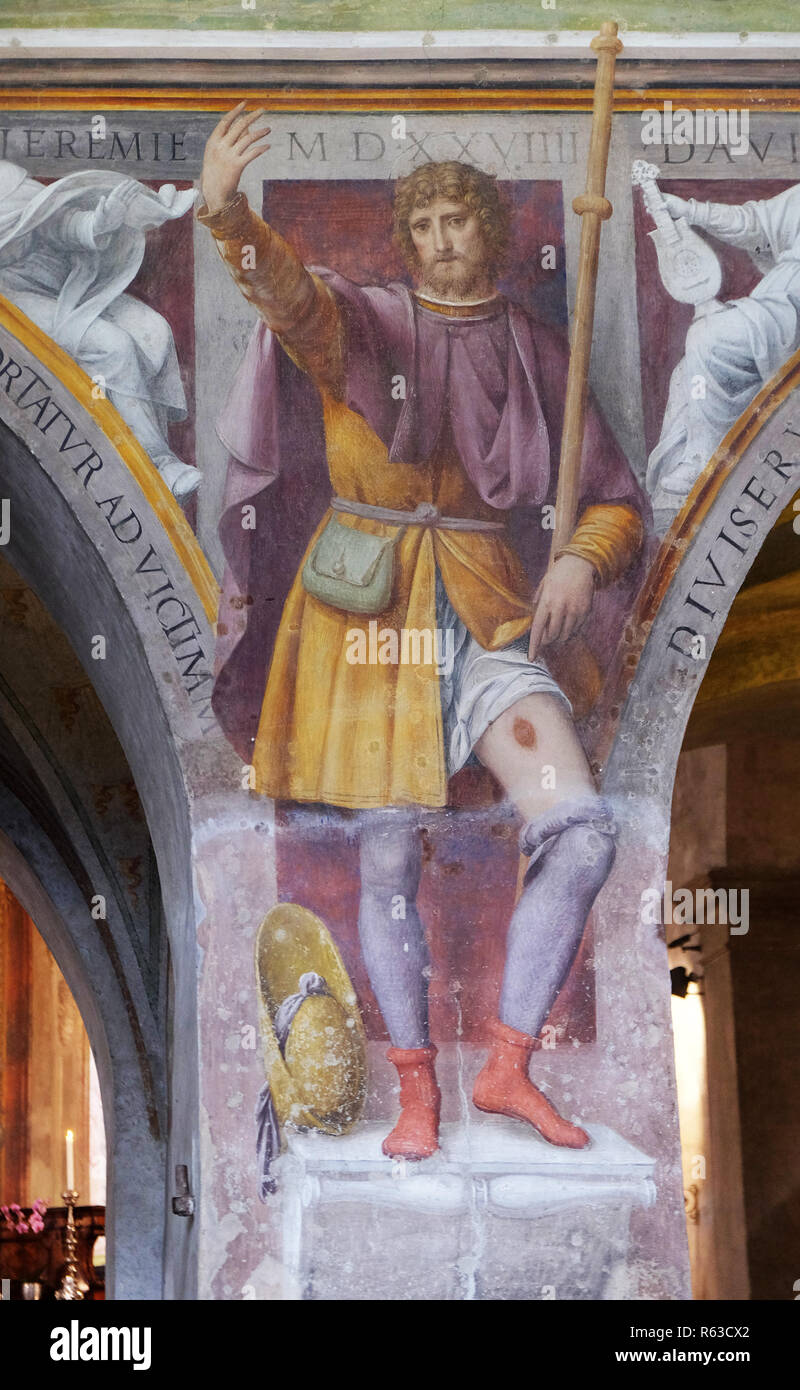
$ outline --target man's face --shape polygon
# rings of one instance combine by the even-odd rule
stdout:
[[[427,206],[414,208],[409,221],[410,232],[419,260],[419,278],[421,287],[442,298],[462,299],[490,292],[492,287],[488,273],[486,249],[478,217],[463,203],[443,198],[438,198]]]

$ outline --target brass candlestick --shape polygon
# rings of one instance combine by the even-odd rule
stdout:
[[[67,1218],[65,1232],[65,1242],[67,1258],[65,1270],[55,1296],[56,1300],[69,1301],[84,1300],[86,1285],[80,1280],[76,1255],[78,1242],[74,1215],[74,1211],[79,1195],[77,1190],[69,1189],[61,1194],[67,1209]]]

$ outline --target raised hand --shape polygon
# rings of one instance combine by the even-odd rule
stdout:
[[[538,589],[529,645],[529,660],[534,661],[542,647],[565,642],[578,631],[586,620],[591,610],[597,573],[590,562],[577,555],[565,554],[558,558],[546,574]]]
[[[237,191],[240,177],[245,167],[271,146],[263,141],[270,132],[270,127],[253,130],[255,123],[266,114],[263,108],[250,113],[246,112],[246,102],[241,102],[220,120],[206,143],[201,178],[202,195],[210,212],[217,211],[233,198]]]
[[[128,212],[133,203],[139,196],[140,186],[136,180],[131,178],[120,182],[99,202],[94,214],[92,227],[94,234],[102,236],[117,230],[126,223]]]

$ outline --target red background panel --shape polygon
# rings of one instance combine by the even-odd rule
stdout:
[[[410,283],[409,273],[392,238],[392,183],[381,180],[282,180],[264,184],[263,215],[268,222],[291,243],[308,266],[329,266],[359,284],[382,284],[400,280]],[[515,211],[509,261],[510,271],[500,282],[501,289],[547,322],[566,324],[563,206],[561,184],[556,180],[515,181],[504,184]],[[541,246],[556,247],[556,267],[545,271],[541,265]]]
[[[128,291],[161,313],[171,326],[187,401],[188,415],[185,421],[172,423],[169,430],[169,444],[180,459],[189,464],[196,463],[195,411],[194,259],[193,252],[193,214],[191,209],[181,218],[167,222],[147,233],[146,248],[142,264]],[[180,190],[193,187],[191,181],[176,181],[175,186]],[[163,180],[146,180],[147,186],[157,189]]]
[[[430,985],[432,1036],[439,1042],[457,1039],[484,1042],[485,1021],[496,1014],[508,923],[513,908],[519,860],[516,825],[497,801],[499,790],[487,774],[470,767],[452,780],[453,810],[423,819],[425,865],[418,904],[427,929],[433,969]],[[358,283],[409,282],[408,272],[392,239],[392,183],[380,180],[291,181],[268,182],[264,189],[263,215],[311,266],[328,265]],[[387,1037],[359,952],[357,926],[359,881],[357,835],[351,818],[324,808],[280,805],[277,818],[279,899],[304,905],[322,917],[340,948],[359,997],[369,1037]],[[515,208],[510,268],[500,287],[542,320],[564,325],[566,314],[562,189],[557,180],[516,182],[506,185]],[[550,1020],[566,1037],[588,1042],[595,1035],[591,927]],[[556,247],[556,268],[542,270],[541,247]]]
[[[505,951],[505,938],[514,903],[518,866],[517,825],[500,806],[423,815],[423,871],[418,907],[427,932],[432,964],[430,985],[431,1029],[434,1041],[485,1042],[485,1022],[496,1015]],[[337,944],[354,985],[369,1037],[386,1039],[386,1032],[360,955],[357,926],[359,886],[357,833],[353,821],[336,811],[280,803],[277,812],[277,873],[279,901],[298,903],[321,917]],[[580,951],[549,1019],[562,1039],[589,1041],[594,1038],[593,932],[590,922]]]

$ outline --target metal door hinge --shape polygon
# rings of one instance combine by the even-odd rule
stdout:
[[[172,1210],[174,1214],[185,1217],[193,1216],[195,1209],[194,1199],[190,1191],[187,1165],[180,1164],[175,1166],[175,1177],[176,1193],[172,1198]]]

